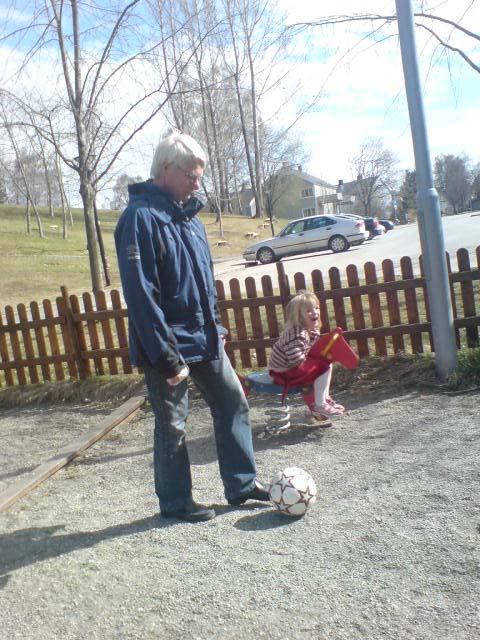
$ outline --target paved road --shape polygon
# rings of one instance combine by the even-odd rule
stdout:
[[[369,260],[380,266],[383,259],[390,258],[397,267],[402,256],[409,255],[414,263],[414,268],[418,268],[418,257],[421,251],[417,224],[410,224],[396,227],[393,231],[357,247],[353,247],[345,253],[334,254],[330,251],[291,257],[282,260],[287,274],[292,278],[293,274],[300,271],[308,274],[316,268],[326,272],[331,266],[336,266],[343,272],[347,265],[354,263],[362,274],[363,264]],[[471,261],[475,264],[475,248],[480,245],[480,214],[465,213],[460,215],[442,218],[446,250],[452,255],[452,267],[455,267],[455,251],[460,248],[467,248],[471,255]],[[217,263],[215,267],[216,278],[227,283],[232,278],[238,278],[242,283],[247,276],[253,276],[258,282],[265,273],[275,279],[276,275],[276,264],[247,266],[240,257],[225,262]]]

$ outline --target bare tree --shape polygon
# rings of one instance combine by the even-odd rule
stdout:
[[[219,47],[224,65],[234,82],[236,105],[241,132],[248,176],[255,203],[257,217],[264,214],[263,190],[261,130],[262,114],[261,105],[266,96],[285,76],[285,68],[277,64],[286,53],[286,38],[282,39],[280,26],[283,18],[272,0],[221,0],[228,29]]]
[[[476,200],[480,201],[480,162],[473,167],[471,175],[472,179],[471,192],[472,190],[472,198]]]
[[[220,236],[222,235],[222,213],[231,211],[241,185],[248,181],[256,203],[256,215],[264,214],[263,157],[265,142],[262,138],[262,100],[287,72],[276,62],[285,51],[285,43],[280,37],[281,16],[277,15],[273,0],[164,0],[160,2],[156,0],[156,16],[163,39],[161,54],[158,58],[158,71],[163,82],[167,85],[175,80],[182,91],[173,96],[168,106],[170,124],[189,133],[199,140],[206,149],[209,161],[202,185],[211,210],[216,213]],[[194,51],[190,64],[185,64],[188,51]]]
[[[386,191],[390,192],[395,189],[398,178],[396,167],[398,162],[395,156],[391,151],[384,149],[383,142],[380,138],[369,138],[361,146],[357,154],[352,158],[351,162],[352,170],[357,179],[356,190],[356,196],[363,206],[364,214],[366,216],[372,215],[372,206],[375,198],[381,195]]]
[[[469,168],[469,159],[465,156],[455,156],[451,154],[436,156],[434,170],[436,187],[452,207],[455,214],[461,211],[466,210],[472,187],[471,172]]]
[[[415,12],[414,16],[416,20],[415,25],[419,28],[429,33],[438,43],[444,51],[451,52],[461,57],[471,68],[480,74],[480,65],[473,60],[470,54],[466,52],[464,47],[456,46],[450,42],[453,35],[460,35],[471,39],[473,48],[477,47],[480,40],[480,35],[465,27],[461,24],[474,4],[475,0],[469,2],[461,17],[458,21],[453,21],[435,13],[425,12]],[[346,23],[360,22],[371,24],[381,22],[381,27],[372,28],[371,35],[376,34],[386,26],[396,22],[397,18],[396,14],[382,14],[365,13],[361,14],[339,15],[327,16],[318,21],[296,23],[288,26],[287,30],[301,31],[306,27],[316,27],[333,26]],[[450,27],[450,32],[445,36],[438,31],[440,27]],[[440,4],[447,5],[448,1]]]
[[[70,224],[73,225],[73,218],[65,190],[63,177],[60,164],[60,159],[59,155],[55,152],[55,175],[60,196],[61,207],[62,213],[62,235],[63,239],[66,239],[68,234],[67,229],[67,209],[68,211]]]
[[[141,181],[141,176],[132,177],[125,173],[123,173],[118,177],[116,182],[112,189],[113,191],[113,197],[110,203],[111,209],[115,209],[122,210],[128,205],[128,186]]]
[[[38,53],[47,45],[56,44],[61,64],[65,95],[48,101],[38,96],[37,100],[23,97],[12,91],[8,92],[9,98],[15,103],[18,113],[23,112],[22,123],[33,120],[35,128],[53,147],[64,163],[78,175],[83,209],[93,291],[102,289],[101,268],[94,210],[94,199],[98,188],[121,154],[141,129],[159,113],[176,87],[150,82],[149,68],[152,53],[161,45],[148,28],[149,18],[139,6],[140,0],[132,0],[117,11],[114,6],[81,3],[77,0],[47,0],[44,11],[30,27],[39,31],[35,44],[26,56],[26,62],[20,71],[24,71],[34,51]],[[120,95],[119,85],[128,88],[128,95]]]
[[[41,161],[46,189],[47,203],[50,212],[50,216],[54,218],[54,184],[52,181],[53,166],[52,168],[52,153],[48,153],[45,140],[39,135],[38,131],[34,130],[35,134],[35,138],[31,140],[32,147],[35,149]]]
[[[308,160],[308,154],[302,139],[295,137],[291,131],[262,126],[262,138],[263,154],[262,152],[264,183],[264,198],[272,235],[275,234],[273,219],[278,207],[290,193],[297,193],[300,187],[296,178],[284,170],[287,167],[302,165]]]
[[[40,238],[44,237],[43,225],[38,211],[36,198],[33,190],[34,186],[34,182],[28,174],[28,168],[32,166],[32,157],[19,146],[18,128],[11,125],[8,119],[4,105],[0,103],[0,113],[2,126],[8,137],[12,149],[14,153],[14,159],[13,166],[10,170],[10,178],[15,185],[25,197],[26,205],[26,219],[27,233],[31,232],[30,217],[30,206],[32,206],[37,224],[38,231]]]
[[[0,159],[0,204],[4,204],[7,200],[8,199],[8,195],[7,191],[4,171],[2,169],[2,162]]]
[[[400,219],[405,223],[408,212],[412,212],[416,217],[417,213],[416,195],[417,191],[416,180],[416,170],[406,170],[399,192],[400,203],[399,201]]]

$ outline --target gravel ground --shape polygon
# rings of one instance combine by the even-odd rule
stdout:
[[[218,473],[208,411],[199,398],[193,398],[188,434],[197,500],[215,504],[218,518],[200,525],[160,520],[153,490],[151,457],[153,418],[147,407],[131,424],[116,427],[109,435],[0,516],[0,606],[3,638],[28,640],[75,639],[276,639],[407,639],[477,640],[480,636],[480,521],[479,498],[480,392],[458,394],[402,392],[398,396],[364,397],[337,396],[351,408],[349,414],[327,429],[310,422],[300,404],[293,407],[293,427],[286,433],[263,438],[269,398],[252,398],[252,416],[259,474],[264,480],[291,464],[309,470],[318,485],[319,500],[302,519],[288,518],[261,504],[234,509],[226,506]],[[106,412],[106,406],[78,406],[3,411],[0,420],[1,462],[0,491],[92,425]]]

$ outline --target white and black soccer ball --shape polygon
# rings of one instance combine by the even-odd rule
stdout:
[[[270,489],[270,499],[276,509],[284,514],[297,517],[305,514],[307,510],[316,500],[317,489],[314,480],[307,471],[297,467],[287,467],[272,479]]]

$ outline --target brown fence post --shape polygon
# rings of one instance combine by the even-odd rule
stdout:
[[[289,284],[288,277],[285,272],[283,263],[278,262],[276,263],[278,282],[280,295],[282,300],[282,305],[284,313],[286,306],[291,298],[290,286]]]
[[[76,325],[73,318],[73,313],[69,295],[66,286],[61,286],[61,292],[64,305],[66,324],[65,323],[66,330],[71,340],[71,345],[77,365],[78,374],[80,379],[85,379],[88,377],[88,373],[86,369],[85,364],[82,358],[78,335],[77,332]]]

